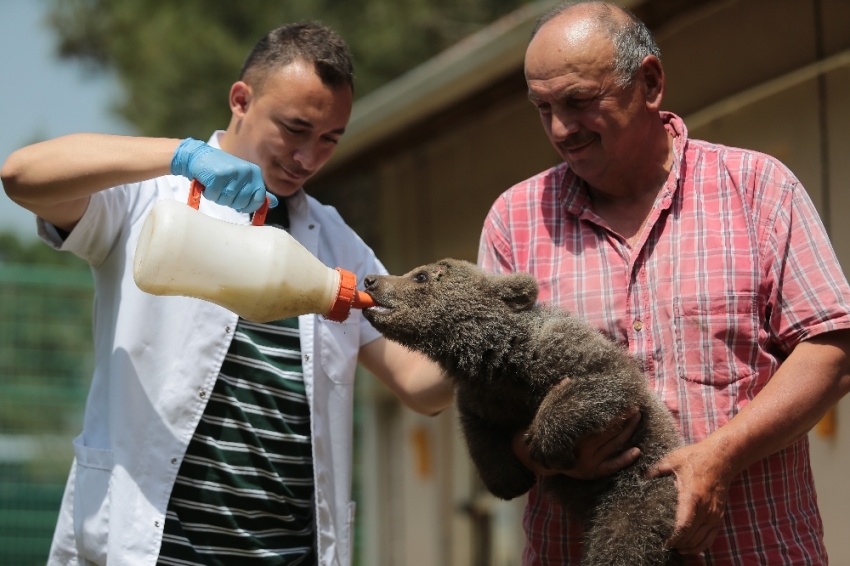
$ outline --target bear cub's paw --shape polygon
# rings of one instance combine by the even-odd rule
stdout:
[[[498,475],[492,476],[482,474],[482,479],[489,492],[498,498],[505,500],[511,500],[528,492],[534,484],[536,480],[535,475],[521,464],[517,467],[511,466],[505,466]]]
[[[554,435],[538,434],[532,426],[526,436],[526,443],[528,447],[529,456],[535,461],[547,468],[561,471],[568,470],[575,466],[577,461],[573,450],[574,447],[572,443],[558,438]]]

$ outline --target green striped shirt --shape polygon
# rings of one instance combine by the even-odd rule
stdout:
[[[315,563],[313,506],[312,502],[314,487],[310,430],[310,416],[303,378],[297,317],[265,324],[257,324],[240,319],[208,404],[184,457],[169,501],[158,565],[301,565]]]

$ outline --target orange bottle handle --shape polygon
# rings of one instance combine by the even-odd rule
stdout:
[[[198,210],[200,205],[201,195],[206,187],[196,179],[192,179],[190,186],[190,189],[187,204],[196,210]],[[259,226],[264,225],[266,216],[268,212],[270,201],[269,197],[267,195],[263,204],[254,214],[252,220],[252,225]]]
[[[204,185],[200,183],[197,179],[192,179],[190,186],[190,190],[188,200],[188,205],[198,211],[201,199],[201,195],[205,189]]]
[[[266,196],[264,202],[258,210],[254,212],[252,219],[252,225],[257,226],[264,226],[266,216],[269,208],[270,200],[268,196]]]

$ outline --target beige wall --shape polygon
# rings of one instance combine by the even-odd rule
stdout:
[[[495,198],[512,184],[556,163],[558,159],[536,119],[536,112],[523,93],[508,100],[480,117],[434,139],[379,166],[382,192],[381,215],[384,219],[387,232],[397,234],[397,238],[386,243],[386,254],[395,263],[403,264],[408,268],[446,256],[476,261],[478,239],[485,215]],[[412,226],[417,227],[415,241],[407,234]],[[410,191],[397,189],[410,186]]]
[[[816,62],[818,50],[813,0],[741,0],[712,2],[655,30],[669,77],[665,107],[687,117],[722,101],[733,102],[690,131],[692,137],[771,153],[788,165],[806,187],[830,228],[835,249],[846,271],[850,266],[850,189],[850,68],[845,66],[825,74],[829,155],[826,176],[821,157],[821,133],[818,78],[789,82],[766,96],[743,98],[741,94]],[[543,133],[534,109],[528,101],[519,71],[493,87],[495,95],[485,93],[404,132],[319,180],[312,189],[320,199],[334,204],[374,248],[392,272],[402,273],[417,265],[446,256],[474,260],[482,221],[493,200],[511,185],[559,162]],[[484,564],[475,538],[483,535],[466,510],[471,502],[492,514],[489,564],[504,566],[519,563],[521,503],[496,503],[482,494],[457,433],[452,413],[425,420],[397,406],[375,382],[361,378],[360,383],[373,383],[359,397],[367,404],[366,451],[363,456],[364,503],[369,510],[366,564],[463,565]],[[832,565],[850,565],[850,490],[845,479],[850,471],[850,398],[838,406],[839,433],[832,439],[811,435],[812,459]],[[824,23],[821,39],[826,57],[850,48],[850,0],[822,0]],[[417,477],[409,435],[423,426],[433,440],[435,471],[429,478]]]

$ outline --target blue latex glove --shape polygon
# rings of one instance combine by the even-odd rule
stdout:
[[[205,186],[204,197],[218,204],[230,207],[240,212],[250,213],[259,209],[268,195],[270,202],[270,208],[277,206],[278,201],[274,194],[266,192],[260,167],[221,150],[216,149],[201,141],[188,137],[180,143],[175,152],[171,162],[171,173],[191,179],[196,179]]]

